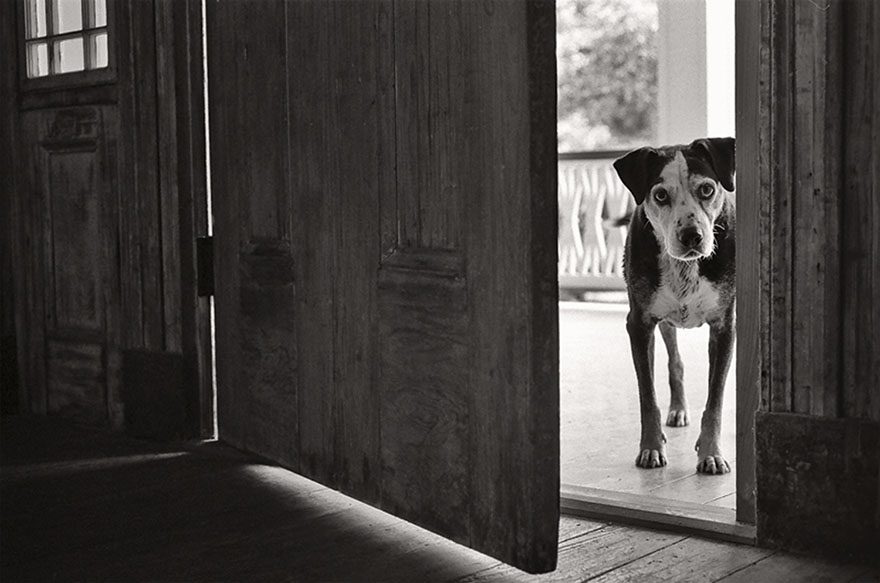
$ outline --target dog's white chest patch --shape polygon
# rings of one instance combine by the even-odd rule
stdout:
[[[702,325],[719,310],[719,293],[713,284],[699,275],[699,267],[697,261],[685,262],[673,259],[665,253],[661,253],[660,262],[660,284],[649,308],[649,314],[660,320],[664,320],[677,327],[690,328]]]

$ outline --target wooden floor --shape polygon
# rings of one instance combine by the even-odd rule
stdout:
[[[640,430],[638,394],[625,323],[628,307],[624,304],[610,304],[562,302],[559,309],[560,332],[561,479],[564,483],[688,502],[734,508],[736,486],[735,361],[727,380],[722,429],[722,448],[733,471],[723,476],[708,476],[695,473],[697,459],[694,447],[700,430],[700,417],[707,397],[708,375],[708,327],[678,331],[678,339],[685,370],[685,389],[690,407],[690,426],[677,428],[665,427],[669,465],[661,469],[642,470],[635,467]],[[670,397],[665,349],[658,333],[656,342],[655,385],[664,420]]]
[[[744,581],[750,583],[782,581],[878,581],[876,575],[863,566],[839,565],[751,547],[564,517],[560,525],[559,570],[543,576],[529,576],[293,474],[218,444],[165,445],[139,441],[42,418],[3,418],[0,452],[0,574],[4,583],[23,581],[362,581],[439,582],[542,581]]]

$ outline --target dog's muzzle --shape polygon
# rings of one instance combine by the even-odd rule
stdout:
[[[691,226],[680,229],[676,234],[676,245],[673,246],[674,252],[670,254],[677,259],[687,261],[699,259],[707,254],[704,250],[705,243],[702,231],[697,226]]]
[[[702,234],[698,227],[686,227],[688,228],[681,229],[678,234],[678,239],[685,250],[694,250],[698,251],[700,250],[703,238]]]

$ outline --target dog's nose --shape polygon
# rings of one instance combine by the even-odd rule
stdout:
[[[702,239],[702,235],[700,231],[697,227],[687,227],[680,230],[678,236],[680,243],[686,247],[692,249],[700,245]]]

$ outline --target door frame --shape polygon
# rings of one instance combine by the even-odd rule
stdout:
[[[737,197],[737,239],[736,280],[737,292],[736,321],[737,331],[736,354],[736,461],[736,510],[729,509],[564,484],[561,490],[561,512],[567,514],[646,526],[656,526],[754,545],[756,538],[756,486],[755,417],[760,403],[762,366],[761,359],[768,341],[766,327],[761,326],[768,303],[763,283],[769,268],[769,257],[767,251],[769,197],[752,194],[763,192],[762,175],[767,163],[767,153],[761,149],[769,135],[770,63],[764,52],[771,45],[772,12],[768,1],[735,0],[735,121],[737,145],[737,191],[751,194]]]

